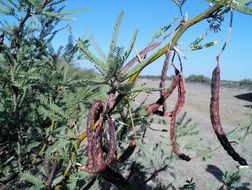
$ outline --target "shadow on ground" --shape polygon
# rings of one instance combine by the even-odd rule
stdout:
[[[228,181],[224,179],[225,177],[225,175],[221,169],[214,165],[208,164],[210,165],[207,165],[206,171],[211,174],[218,180],[224,184],[217,190],[233,189],[235,185],[234,185],[233,187],[231,183],[240,181],[240,177],[238,174],[237,176],[233,175]],[[242,184],[237,185],[239,184],[236,185],[238,187],[234,188],[237,190],[250,190],[247,186],[250,184],[248,183],[240,183]]]
[[[242,100],[249,101],[247,102],[252,102],[252,93],[244,93],[246,94],[242,94],[234,96],[235,97]],[[244,105],[244,107],[251,108],[252,110],[252,105]]]
[[[244,94],[236,95],[235,97],[239,99],[247,101],[252,102],[252,93],[246,93]]]

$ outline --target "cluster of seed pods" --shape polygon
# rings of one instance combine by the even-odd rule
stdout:
[[[80,170],[95,174],[103,172],[111,164],[115,156],[116,146],[115,129],[113,120],[109,117],[103,118],[100,117],[103,110],[103,106],[102,101],[98,100],[94,104],[91,108],[87,117],[87,139],[88,143],[87,147],[88,157],[88,162],[86,166],[82,166],[81,165]],[[109,137],[110,135],[109,144],[109,150],[107,154],[106,159],[103,158],[102,141],[103,130],[104,122],[106,121],[109,128]]]
[[[165,60],[162,72],[160,86],[160,98],[154,103],[147,106],[147,114],[150,115],[155,114],[161,116],[167,115],[171,117],[170,122],[170,140],[173,152],[180,158],[184,160],[189,161],[191,158],[180,151],[178,147],[177,148],[175,129],[176,119],[177,115],[184,105],[185,101],[185,85],[182,73],[182,67],[180,71],[175,68],[175,75],[169,89],[165,89],[165,82],[164,84],[165,79],[164,75],[166,75],[168,68],[169,51],[166,54],[166,60]],[[227,152],[234,160],[239,162],[240,165],[247,165],[246,160],[239,155],[234,149],[228,140],[222,128],[219,113],[219,102],[220,80],[220,67],[218,62],[217,66],[213,72],[211,82],[211,91],[210,112],[210,116],[212,125],[216,135],[218,139],[223,147]],[[166,113],[164,108],[162,112],[158,109],[162,106],[164,107],[166,99],[174,92],[175,88],[179,89],[178,90],[178,98],[174,108],[168,115]]]
[[[116,154],[116,135],[114,123],[113,119],[107,115],[105,115],[107,106],[112,108],[114,103],[114,98],[113,94],[109,94],[105,102],[100,101],[102,100],[97,100],[91,107],[87,117],[87,150],[88,158],[87,165],[79,167],[81,171],[83,171],[94,174],[102,174],[103,177],[114,184],[123,186],[127,184],[127,180],[120,174],[111,169],[110,166],[115,158]],[[102,148],[102,143],[103,129],[106,122],[109,129],[109,149],[106,155],[106,157],[104,160],[104,155],[105,153]],[[135,149],[136,143],[134,139],[133,139],[127,148],[119,158],[118,161],[123,162],[127,160],[131,156]]]
[[[114,122],[110,115],[112,111],[120,100],[124,95],[120,94],[115,98],[116,87],[118,87],[118,81],[120,81],[120,77],[118,76],[115,81],[117,85],[108,92],[108,95],[105,101],[97,100],[91,108],[87,117],[87,139],[88,143],[87,147],[88,157],[88,161],[86,166],[81,166],[80,170],[95,174],[102,174],[104,178],[113,183],[119,185],[124,185],[129,182],[120,174],[111,169],[110,166],[115,158],[116,152],[116,138]],[[185,83],[182,71],[182,64],[179,56],[178,55],[180,61],[181,69],[179,70],[172,64],[175,70],[175,75],[171,83],[169,89],[165,88],[165,81],[168,69],[171,49],[168,49],[161,74],[160,89],[160,98],[154,103],[146,106],[147,116],[155,114],[159,116],[170,116],[170,127],[169,125],[170,140],[173,152],[181,159],[187,161],[191,161],[190,157],[180,151],[177,145],[176,140],[175,128],[177,116],[185,104]],[[239,155],[230,144],[222,128],[219,113],[219,101],[220,79],[220,67],[218,63],[212,74],[211,85],[211,92],[210,115],[212,125],[218,139],[223,147],[231,157],[241,165],[247,165],[246,160]],[[146,54],[160,45],[162,41],[161,42],[157,42],[147,47],[143,50],[123,67],[120,73],[121,75],[125,74],[134,63],[141,60]],[[102,143],[103,129],[105,122],[109,128],[109,149],[104,160],[104,153],[102,149]],[[136,142],[134,138],[122,154],[117,160],[120,162],[126,161],[133,153],[136,147]],[[174,91],[177,88],[178,97],[175,106],[171,112],[166,112],[166,101]],[[158,108],[163,107],[162,111]],[[226,46],[221,50],[223,51]]]

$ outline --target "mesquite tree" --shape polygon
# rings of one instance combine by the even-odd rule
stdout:
[[[65,50],[59,49],[56,53],[51,45],[51,41],[58,31],[62,29],[56,28],[57,24],[68,15],[76,12],[63,11],[64,6],[60,6],[63,1],[46,0],[12,1],[0,1],[4,8],[0,10],[2,14],[12,16],[17,19],[17,23],[12,25],[1,21],[0,51],[1,75],[0,101],[1,141],[2,145],[1,152],[1,183],[9,188],[13,187],[43,189],[47,188],[64,189],[79,189],[91,187],[97,179],[104,179],[119,187],[130,185],[136,164],[135,160],[131,164],[131,168],[127,178],[117,171],[126,165],[129,158],[135,153],[136,160],[143,156],[141,149],[148,120],[146,119],[154,115],[170,117],[169,129],[172,152],[179,158],[186,161],[191,161],[190,156],[183,154],[177,145],[175,128],[178,114],[183,108],[185,101],[185,83],[183,75],[183,53],[178,49],[177,44],[184,32],[197,23],[207,20],[210,31],[219,32],[223,18],[230,12],[230,30],[225,43],[220,53],[217,57],[217,66],[213,72],[211,87],[210,119],[215,133],[223,147],[231,157],[242,165],[247,165],[246,160],[239,155],[230,144],[222,128],[219,113],[220,65],[219,58],[226,46],[232,27],[233,10],[252,15],[252,11],[248,6],[252,1],[230,1],[226,0],[210,1],[211,5],[207,10],[190,20],[183,13],[183,6],[187,1],[172,1],[179,7],[180,17],[175,18],[170,24],[164,27],[153,36],[151,43],[130,60],[128,59],[132,52],[137,35],[137,30],[133,34],[132,39],[127,50],[117,46],[120,25],[124,14],[120,14],[114,28],[108,55],[102,60],[88,49],[92,43],[91,39],[79,39],[75,45],[70,38]],[[165,55],[159,88],[160,96],[154,103],[145,105],[145,101],[137,107],[131,107],[138,93],[147,89],[136,89],[134,85],[142,70],[159,58]],[[99,74],[88,76],[74,68],[72,64],[79,58],[83,56],[95,65]],[[205,35],[196,39],[191,45],[191,49],[197,50],[215,45],[215,41],[200,45]],[[174,93],[176,88],[178,96],[173,110],[167,110],[166,103],[169,97]],[[164,86],[168,69],[174,69],[175,74],[169,87]],[[139,189],[152,178],[146,179],[140,179],[138,185],[133,187]],[[85,126],[86,130],[79,130],[80,126]],[[164,170],[166,166],[153,173]],[[136,152],[138,145],[140,149]]]

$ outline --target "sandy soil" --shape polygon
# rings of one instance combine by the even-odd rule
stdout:
[[[195,158],[188,162],[180,160],[175,161],[174,165],[176,174],[183,180],[193,178],[193,180],[196,184],[196,189],[217,189],[221,187],[221,179],[225,168],[228,170],[234,170],[238,167],[238,163],[232,160],[222,148],[220,148],[211,153],[212,157],[203,162],[201,158]],[[208,146],[212,148],[220,146],[211,126],[209,114],[210,94],[210,84],[192,83],[186,83],[186,103],[180,115],[184,112],[187,112],[187,118],[191,118],[193,123],[197,123],[199,130],[199,136],[201,140],[199,143],[201,147]],[[220,108],[222,125],[226,133],[237,127],[243,126],[249,123],[250,115],[252,112],[252,87],[243,87],[245,88],[224,85],[221,89],[220,100]],[[243,145],[233,145],[237,152],[245,158],[250,165],[242,176],[242,181],[250,182],[250,186],[248,188],[244,187],[240,189],[252,189],[252,181],[251,183],[252,175],[251,167],[252,161],[252,153],[251,149],[252,139],[252,135],[249,135]],[[161,179],[163,184],[169,184],[171,179],[168,168],[165,172],[161,172],[158,177]],[[144,79],[142,79],[137,82],[138,85],[145,83],[147,87],[157,88],[160,82],[156,81],[151,81]],[[147,139],[154,141],[159,139],[160,133],[148,130],[147,133]],[[176,100],[176,93],[173,96],[169,98],[167,102],[168,110],[172,110],[173,107]],[[151,103],[158,99],[159,93],[158,92],[151,94],[148,98],[147,103]],[[146,96],[146,94],[141,94],[137,102],[141,102]],[[157,124],[153,124],[153,127],[161,128],[164,127]],[[169,141],[165,141],[166,144],[169,145]],[[169,86],[169,82],[167,82],[167,86]]]

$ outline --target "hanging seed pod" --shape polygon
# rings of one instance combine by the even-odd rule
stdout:
[[[95,161],[96,154],[95,149],[96,145],[95,138],[95,134],[92,129],[95,123],[99,118],[102,107],[102,102],[99,100],[94,103],[89,112],[87,118],[87,138],[88,144],[87,148],[88,156],[88,162],[86,166],[84,166],[80,167],[80,170],[85,171],[91,173],[96,173],[97,169],[95,164],[96,160]]]
[[[172,147],[172,151],[181,159],[183,160],[190,161],[191,159],[190,157],[180,152],[179,148],[177,146],[176,141],[175,126],[176,122],[176,118],[177,114],[183,106],[185,101],[185,96],[184,81],[183,77],[181,73],[180,72],[179,74],[177,69],[175,69],[176,75],[180,76],[179,77],[179,83],[177,87],[178,89],[178,99],[175,106],[174,110],[172,111],[170,123],[170,139]]]
[[[109,143],[110,147],[109,148],[109,152],[108,152],[106,160],[105,159],[105,163],[108,167],[111,164],[115,156],[116,146],[115,128],[114,123],[112,119],[108,117],[107,119],[107,123],[109,127],[109,137],[110,135]]]
[[[139,59],[139,57],[142,58],[148,54],[146,53],[148,53],[157,47],[161,44],[161,42],[157,42],[153,44],[152,44],[141,51],[138,55],[139,56],[136,56],[125,65],[121,70],[121,75],[125,74]]]
[[[115,129],[114,124],[112,119],[108,117],[107,120],[107,121],[109,128],[109,137],[110,135],[109,144],[109,151],[107,155],[106,160],[103,162],[102,160],[102,165],[101,165],[96,169],[95,173],[101,173],[105,171],[107,167],[111,165],[113,161],[115,156],[116,146]]]
[[[166,104],[164,98],[165,89],[165,85],[166,77],[168,69],[170,56],[170,50],[169,48],[166,52],[166,57],[164,62],[163,67],[161,74],[161,78],[159,86],[160,88],[160,96],[162,100],[163,98],[163,112],[167,111],[166,110]]]
[[[213,70],[211,82],[211,93],[210,112],[210,116],[212,125],[216,135],[217,135],[217,137],[223,147],[231,157],[241,165],[247,165],[247,164],[246,160],[239,155],[234,149],[231,145],[226,136],[221,125],[221,123],[219,113],[219,100],[220,80],[220,68],[219,63],[218,63],[216,68]]]
[[[95,133],[95,137],[93,138],[94,142],[93,144],[94,148],[93,146],[94,152],[94,156],[96,159],[95,166],[98,168],[102,166],[103,164],[104,166],[103,152],[101,147],[102,145],[102,140],[103,124],[103,120],[101,120],[103,119],[99,120],[99,124],[97,125]]]
[[[150,116],[152,114],[162,115],[162,116],[166,113],[162,113],[162,112],[158,110],[160,106],[162,106],[163,105],[165,100],[172,94],[174,90],[177,86],[179,82],[179,77],[180,76],[176,75],[170,85],[170,88],[165,90],[164,94],[163,92],[163,97],[158,99],[156,102],[147,106],[147,115]]]
[[[127,148],[119,158],[118,160],[121,162],[123,162],[127,160],[133,153],[136,147],[136,142],[134,138],[133,141],[132,139],[128,147]]]

